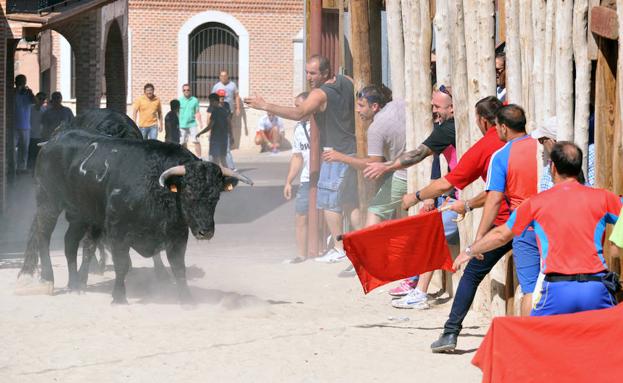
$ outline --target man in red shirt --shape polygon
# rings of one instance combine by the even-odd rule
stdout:
[[[500,206],[504,204],[509,204],[512,211],[538,192],[538,175],[537,152],[538,142],[525,132],[526,120],[524,110],[517,105],[511,104],[503,107],[498,111],[497,120],[498,137],[507,143],[491,157],[485,189],[487,194],[482,217],[477,234],[476,239],[481,238],[491,229]],[[515,264],[518,280],[524,295],[521,299],[521,314],[527,316],[530,312],[532,295],[540,272],[539,255],[536,237],[533,230],[528,230],[513,239],[513,260]]]
[[[537,236],[541,257],[542,271],[545,275],[542,286],[537,288],[540,298],[535,298],[535,303],[531,312],[532,316],[553,315],[612,307],[615,303],[613,296],[614,288],[618,283],[608,271],[603,255],[603,241],[606,223],[616,223],[620,211],[623,204],[620,198],[610,191],[590,188],[580,184],[577,180],[582,171],[582,151],[573,143],[561,141],[556,144],[551,153],[551,171],[555,186],[551,189],[529,198],[514,211],[506,224],[499,226],[465,249],[454,262],[455,269],[471,258],[483,258],[480,254],[507,242],[513,237],[533,228]]]
[[[491,96],[480,100],[475,104],[477,123],[484,136],[469,149],[461,158],[456,167],[444,177],[435,180],[422,190],[403,196],[403,208],[408,208],[423,200],[437,197],[450,191],[454,188],[461,190],[480,177],[486,181],[488,167],[491,156],[505,145],[499,138],[495,126],[497,112],[502,107],[502,103],[495,97]],[[456,346],[457,338],[462,328],[462,323],[474,299],[478,287],[480,283],[493,267],[511,248],[511,243],[509,242],[487,253],[485,261],[474,261],[469,263],[459,283],[449,317],[444,326],[444,331],[440,338],[430,346],[433,352],[452,351]],[[450,207],[461,215],[484,205],[486,193],[484,192],[469,200],[460,200],[453,203]],[[500,207],[495,223],[497,225],[502,224],[508,219],[509,213],[507,205],[503,203]],[[421,275],[421,280],[428,275]]]

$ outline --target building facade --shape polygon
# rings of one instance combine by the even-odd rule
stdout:
[[[60,89],[57,74],[59,57],[55,55],[54,36],[63,36],[74,53],[73,68],[74,108],[78,113],[82,110],[100,106],[104,87],[107,94],[105,106],[118,111],[125,111],[126,106],[128,46],[127,38],[128,12],[128,0],[44,0],[34,1],[0,0],[0,116],[0,158],[2,173],[0,177],[0,210],[4,210],[8,191],[12,186],[15,178],[13,128],[14,77],[19,74],[25,74],[34,93],[41,91],[51,92]]]
[[[306,86],[304,73],[304,0],[284,0],[275,2],[252,0],[129,0],[127,33],[128,49],[126,93],[127,114],[131,115],[131,104],[134,99],[143,93],[144,84],[150,83],[154,85],[156,95],[160,98],[166,114],[170,100],[180,97],[183,84],[189,83],[203,105],[207,105],[207,97],[221,70],[225,68],[238,86],[241,97],[257,93],[273,102],[288,105],[293,103],[293,97],[304,90]],[[73,53],[71,46],[60,34],[53,34],[53,56],[58,58],[56,69],[57,88],[67,95],[71,106],[75,85]],[[234,121],[235,147],[253,146],[253,138],[256,121],[262,115],[257,111],[243,109],[242,116]],[[108,98],[104,88],[102,102]]]

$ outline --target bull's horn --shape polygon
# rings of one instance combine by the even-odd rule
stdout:
[[[241,181],[250,185],[253,185],[253,181],[247,177],[226,167],[219,165],[221,169],[223,175],[235,178]]]
[[[37,143],[38,148],[39,147],[41,147],[45,145],[48,141],[47,140],[39,143]]]
[[[160,175],[159,179],[159,183],[161,187],[165,187],[165,181],[171,176],[184,176],[186,172],[185,167],[186,166],[180,165],[169,168],[169,169],[166,170]]]

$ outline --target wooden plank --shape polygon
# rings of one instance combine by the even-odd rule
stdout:
[[[382,22],[381,17],[381,0],[368,0],[369,28],[370,61],[371,71],[371,83],[378,85],[382,83],[382,35],[381,26]]]
[[[367,0],[351,0],[350,4],[351,12],[351,49],[353,60],[353,77],[355,90],[358,91],[370,83],[372,79],[371,68],[371,59],[370,48],[368,2]],[[355,118],[355,123],[357,146],[357,157],[362,158],[367,156],[367,130],[369,123],[359,118]],[[360,207],[360,217],[365,217],[368,198],[367,191],[369,187],[360,170],[358,173],[358,180],[359,186],[358,191]]]
[[[619,27],[616,10],[601,6],[596,6],[591,9],[590,17],[591,21],[590,24],[591,32],[601,37],[613,40],[617,40]]]
[[[614,143],[617,124],[617,109],[616,73],[618,50],[618,43],[610,39],[598,38],[598,44],[599,50],[598,55],[596,76],[595,107],[595,161],[596,183],[598,187],[613,190],[614,185],[613,172]],[[612,264],[613,260],[609,250],[609,246],[604,246],[604,257],[608,265]]]
[[[496,42],[496,48],[499,43],[507,41],[506,40],[506,0],[497,0],[497,13],[498,35],[498,39]]]
[[[588,55],[590,60],[597,60],[597,55],[598,51],[596,37],[594,34],[589,32],[587,37],[588,39]],[[593,7],[599,6],[600,2],[599,0],[589,0],[589,8],[588,27],[588,31],[591,31],[592,25],[591,11]]]

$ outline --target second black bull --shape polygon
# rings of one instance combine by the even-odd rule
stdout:
[[[113,291],[113,303],[126,303],[125,278],[130,265],[129,252],[131,247],[144,257],[150,257],[162,250],[166,252],[182,301],[192,300],[186,279],[184,261],[189,229],[197,239],[210,239],[214,233],[214,212],[221,192],[230,176],[251,184],[247,178],[213,163],[202,161],[181,146],[152,140],[145,141],[108,137],[79,130],[64,130],[56,133],[41,150],[35,171],[37,182],[37,212],[30,231],[25,259],[19,276],[34,275],[37,265],[37,258],[41,259],[41,283],[53,286],[54,277],[49,255],[50,238],[59,215],[65,210],[69,226],[65,235],[65,253],[68,265],[70,289],[80,289],[82,277],[77,271],[77,252],[80,241],[88,229],[104,232],[111,251],[116,275]]]

